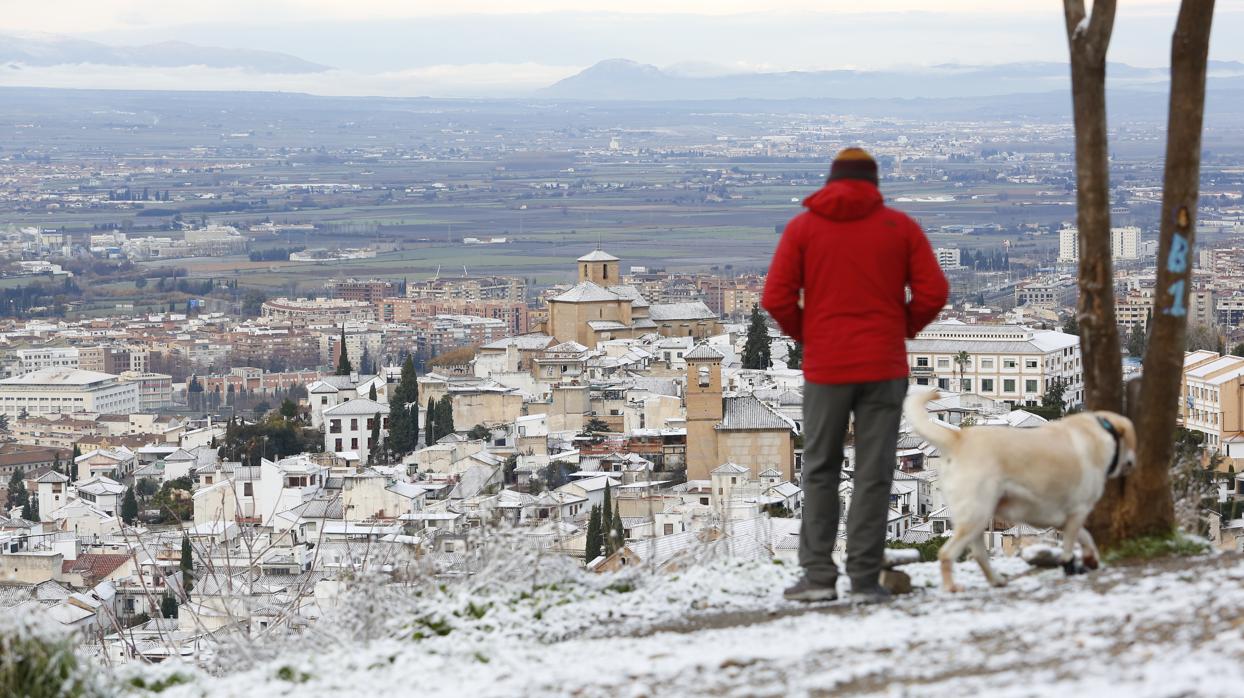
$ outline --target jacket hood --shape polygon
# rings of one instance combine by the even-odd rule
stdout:
[[[855,220],[866,217],[883,204],[883,199],[878,187],[869,182],[856,179],[841,179],[829,183],[805,199],[803,205],[811,211],[830,220],[841,221]]]

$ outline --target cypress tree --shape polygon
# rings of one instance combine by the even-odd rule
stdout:
[[[376,387],[374,382],[370,385],[369,394],[369,400],[376,402],[378,398]]]
[[[377,462],[381,449],[380,425],[383,418],[382,414],[378,413],[373,416],[368,449],[368,462]]]
[[[121,514],[123,521],[127,524],[131,525],[136,521],[139,509],[137,499],[136,501],[134,486],[129,486],[125,493],[121,508]]]
[[[8,497],[7,508],[11,509],[24,506],[27,502],[27,495],[24,480],[24,471],[21,467],[14,469],[8,485]]]
[[[613,525],[613,529],[610,533],[610,537],[612,541],[612,547],[614,551],[621,549],[624,545],[626,540],[625,531],[618,507],[616,504],[612,517]]]
[[[437,440],[451,434],[455,433],[456,429],[454,423],[452,399],[448,393],[441,398],[437,407],[436,424],[438,435]]]
[[[787,366],[791,369],[801,369],[803,358],[803,348],[801,343],[795,342],[793,343],[788,343],[788,353]]]
[[[193,585],[192,577],[193,567],[191,544],[188,536],[183,536],[181,547],[180,568],[182,575],[183,590],[188,597]]]
[[[405,454],[415,449],[419,442],[418,403],[418,394],[417,377],[412,359],[408,355],[403,364],[399,382],[390,389],[390,408],[388,441],[389,447],[395,454]]]
[[[601,507],[601,529],[603,538],[605,553],[610,555],[613,551],[612,538],[613,521],[612,519],[613,513],[612,499],[611,492],[611,484],[607,479],[603,497],[603,503]]]
[[[436,422],[436,418],[437,406],[433,399],[429,396],[426,408],[424,430],[426,446],[431,446],[438,440],[435,433],[437,427]]]
[[[353,372],[353,368],[349,360],[346,344],[346,336],[343,324],[339,341],[339,357],[335,375],[344,376],[348,376]]]
[[[178,618],[178,605],[175,598],[170,594],[166,593],[161,600],[160,608],[161,616],[166,619]]]
[[[72,481],[78,481],[78,468],[77,459],[82,455],[79,446],[75,443],[73,447],[71,458],[71,463],[69,467]]]
[[[770,345],[767,326],[758,306],[753,306],[748,327],[747,337],[741,359],[743,369],[767,369],[771,366]]]
[[[584,563],[589,563],[594,560],[601,554],[602,524],[600,507],[594,505],[591,510],[586,536],[584,559]]]

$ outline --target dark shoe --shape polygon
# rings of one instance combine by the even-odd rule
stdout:
[[[851,601],[855,603],[868,605],[875,604],[884,603],[892,600],[892,594],[878,582],[875,581],[871,583],[858,585],[853,584],[851,594]]]
[[[813,583],[806,576],[802,576],[795,584],[784,590],[783,595],[786,600],[805,602],[814,602],[833,601],[837,599],[837,592],[834,584],[824,585]]]

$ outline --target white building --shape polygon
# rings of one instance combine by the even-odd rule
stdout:
[[[378,401],[387,402],[389,398],[388,387],[384,377],[379,375],[370,375],[362,376],[355,373],[348,376],[324,376],[319,380],[307,385],[308,399],[311,408],[312,426],[316,428],[322,427],[324,423],[324,411],[334,406],[356,399],[369,397],[372,387],[376,389]]]
[[[1142,255],[1141,230],[1134,226],[1111,228],[1111,247],[1113,259],[1133,260],[1140,259]],[[1059,249],[1058,262],[1074,262],[1079,260],[1079,248],[1078,229],[1074,227],[1069,227],[1059,230]]]
[[[913,383],[958,392],[973,393],[1018,405],[1039,405],[1049,383],[1056,379],[1065,383],[1064,400],[1069,407],[1083,402],[1083,368],[1078,337],[1057,331],[1032,329],[1013,325],[975,325],[947,322],[930,325],[914,339],[907,342],[908,357]]]
[[[1140,259],[1142,254],[1141,241],[1141,231],[1139,227],[1129,226],[1127,227],[1111,228],[1111,236],[1112,254],[1115,259],[1133,260]]]
[[[53,348],[42,348],[20,349],[13,352],[18,361],[18,373],[26,373],[51,368],[58,368],[75,369],[79,368],[79,350],[75,347],[55,347]]]
[[[947,270],[962,269],[961,258],[961,251],[957,248],[936,248],[935,252],[939,266],[943,269]]]
[[[139,412],[139,388],[137,384],[120,382],[118,377],[110,374],[63,368],[49,368],[6,379],[0,381],[0,413],[12,416],[25,412],[30,415],[43,415],[55,413],[94,412],[105,414],[127,414]]]
[[[1074,227],[1064,227],[1059,232],[1059,248],[1058,261],[1063,262],[1071,262],[1078,261],[1079,257],[1079,250],[1078,229]]]
[[[139,389],[139,410],[143,412],[152,412],[173,405],[172,375],[152,372],[127,371],[120,374],[119,378],[122,382],[136,384]]]
[[[377,445],[372,443],[371,435],[374,421],[380,419],[380,438],[383,439],[387,433],[389,408],[387,404],[373,401],[366,398],[357,398],[323,410],[325,432],[324,450],[342,454],[352,452],[358,455],[358,464],[366,464],[369,459],[369,453]]]

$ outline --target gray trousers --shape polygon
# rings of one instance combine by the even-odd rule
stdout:
[[[908,383],[906,378],[854,384],[805,384],[803,406],[804,430],[804,450],[801,481],[804,499],[798,560],[810,582],[822,585],[832,585],[839,575],[832,554],[837,540],[841,506],[839,496],[845,439],[851,413],[855,418],[855,448],[856,458],[853,494],[847,520],[847,550],[846,571],[855,586],[865,586],[877,582],[883,560],[891,485],[896,462],[896,446],[902,406]]]

